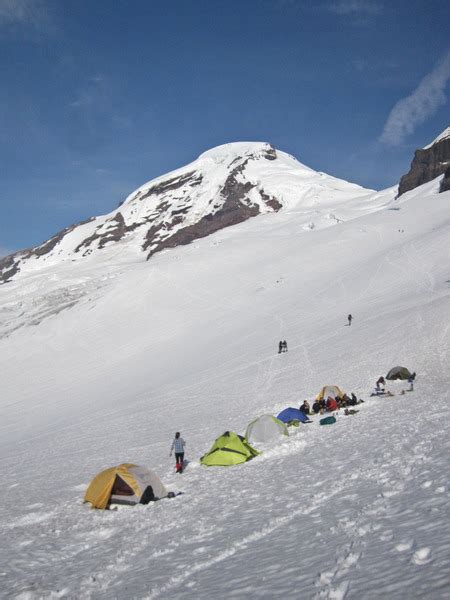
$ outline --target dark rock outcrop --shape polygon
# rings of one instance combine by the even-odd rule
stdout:
[[[398,196],[423,184],[428,182],[445,173],[445,177],[441,183],[440,192],[444,191],[450,187],[450,175],[447,173],[450,165],[450,138],[447,137],[435,143],[430,148],[420,149],[416,150],[414,158],[411,164],[410,171],[401,178],[398,192]]]
[[[209,214],[203,217],[196,223],[180,229],[170,236],[157,242],[151,250],[147,258],[148,259],[154,254],[166,248],[172,248],[190,243],[197,239],[205,237],[220,230],[225,227],[237,224],[259,214],[259,207],[242,204],[236,196],[230,196],[225,202],[221,209],[213,214]],[[149,230],[146,241],[144,245],[144,249],[150,246],[155,235],[159,229],[155,231]],[[242,188],[238,187],[238,194],[242,193]]]
[[[21,251],[19,257],[19,253],[12,254],[0,259],[0,281],[3,283],[10,281],[12,277],[17,274],[20,270],[20,256],[23,256],[24,251]]]
[[[440,192],[449,191],[450,189],[450,165],[446,170],[444,174],[444,178],[441,180],[440,187]]]
[[[183,222],[182,216],[176,216],[172,223],[166,224],[164,228],[167,235],[161,236],[161,226],[151,227],[147,233],[143,246],[143,250],[151,249],[148,255],[147,260],[153,255],[161,250],[189,244],[196,239],[203,238],[224,228],[243,222],[261,213],[258,205],[252,203],[248,195],[251,190],[256,189],[266,205],[276,212],[282,208],[281,203],[258,188],[258,186],[247,180],[241,181],[238,176],[242,174],[252,157],[243,158],[237,158],[231,163],[230,167],[234,164],[220,191],[220,196],[224,201],[220,208],[214,212],[203,216],[198,222],[179,229],[172,234],[170,230],[174,225]],[[270,145],[263,155],[266,160],[273,160],[277,158],[275,149]]]
[[[139,199],[142,200],[153,195],[162,195],[182,187],[183,185],[188,184],[192,187],[200,185],[202,181],[202,175],[198,174],[194,171],[192,171],[179,176],[165,180],[158,184],[148,189]]]
[[[113,242],[121,240],[129,228],[126,227],[124,219],[121,213],[117,212],[112,218],[107,220],[104,224],[97,228],[95,233],[84,240],[75,248],[74,252],[78,252],[83,249],[87,249],[94,241],[99,240],[98,246],[101,250],[108,242]]]
[[[20,270],[21,262],[26,260],[34,256],[38,258],[51,252],[63,238],[77,227],[92,221],[95,218],[90,218],[83,221],[65,228],[47,241],[39,246],[29,249],[24,249],[0,259],[0,283],[8,283]]]

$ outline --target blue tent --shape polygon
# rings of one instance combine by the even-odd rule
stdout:
[[[280,412],[277,418],[285,423],[289,423],[292,421],[296,420],[304,423],[311,422],[308,416],[304,413],[298,409],[291,407],[289,407]]]

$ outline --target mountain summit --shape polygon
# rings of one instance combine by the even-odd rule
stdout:
[[[8,282],[20,272],[35,271],[67,260],[78,261],[91,258],[106,259],[118,248],[130,257],[147,259],[161,250],[187,244],[222,229],[265,213],[276,213],[282,209],[314,212],[371,192],[361,187],[312,170],[285,153],[277,150],[270,144],[258,142],[240,142],[222,145],[207,151],[191,164],[148,182],[130,194],[118,208],[110,213],[66,228],[41,245],[9,256],[0,261],[0,282]]]

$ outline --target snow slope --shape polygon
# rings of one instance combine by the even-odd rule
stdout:
[[[450,598],[450,534],[448,474],[450,384],[448,372],[450,341],[450,191],[438,194],[439,178],[392,201],[393,191],[371,195],[367,209],[350,195],[338,208],[350,218],[327,228],[308,228],[312,213],[299,208],[262,215],[188,245],[157,254],[148,263],[115,261],[60,262],[46,271],[31,273],[0,288],[0,360],[2,379],[0,438],[3,508],[0,582],[2,596],[10,598],[284,598]],[[323,385],[335,383],[365,399],[357,416],[338,415],[336,426],[320,427],[316,419],[247,464],[227,469],[201,468],[199,458],[227,428],[242,433],[253,417],[313,398]],[[185,492],[174,499],[114,512],[92,510],[81,502],[85,488],[99,470],[128,460],[155,469],[169,489]],[[393,399],[369,398],[374,381],[398,363],[418,372],[415,391],[401,396],[402,383],[392,383]],[[175,429],[187,440],[189,465],[182,476],[175,475],[169,448]],[[289,353],[277,355],[278,339],[288,340]],[[351,327],[345,326],[348,312],[355,316]]]

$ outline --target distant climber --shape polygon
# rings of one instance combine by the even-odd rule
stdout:
[[[348,314],[348,326],[352,326],[351,325],[353,318],[351,314]]]
[[[281,353],[283,350],[283,342],[281,341],[279,341],[279,348],[278,353]]]
[[[283,351],[286,352],[288,351],[287,342],[285,339],[282,343],[283,345]]]
[[[175,451],[176,465],[176,470],[179,474],[183,471],[184,465],[184,455],[185,441],[180,436],[180,432],[176,432],[175,437],[172,443],[170,451],[170,456],[172,456],[173,451]]]
[[[414,382],[416,375],[415,371],[413,374],[412,373],[408,379],[408,383],[410,384],[410,388],[406,391],[413,391],[414,389]]]

